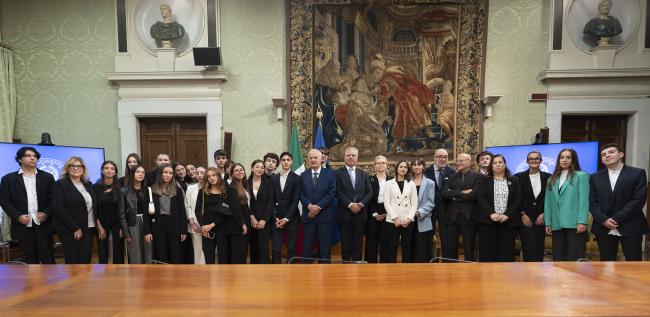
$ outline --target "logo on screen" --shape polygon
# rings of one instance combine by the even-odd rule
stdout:
[[[37,167],[40,169],[53,175],[54,179],[59,179],[59,172],[64,165],[64,162],[61,161],[56,159],[50,158],[41,158],[38,162]]]
[[[540,170],[544,172],[551,173],[555,170],[556,160],[550,157],[543,157],[543,160],[540,166]],[[525,171],[528,169],[528,165],[526,160],[524,160],[517,165],[515,173],[519,173],[520,172]]]

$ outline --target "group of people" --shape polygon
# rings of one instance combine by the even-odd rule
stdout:
[[[374,160],[374,176],[357,166],[359,152],[354,146],[344,149],[345,166],[335,170],[328,165],[321,150],[311,149],[307,155],[306,170],[299,175],[292,171],[293,157],[290,152],[268,153],[260,160],[253,161],[248,176],[244,165],[230,161],[227,153],[221,149],[214,153],[215,166],[207,168],[170,162],[168,154],[158,154],[155,168],[147,173],[138,154],[127,155],[124,176],[119,179],[117,165],[110,160],[102,163],[100,179],[94,184],[89,181],[87,168],[82,158],[73,156],[65,163],[59,180],[55,181],[52,175],[36,168],[40,153],[33,147],[21,147],[16,154],[19,171],[5,175],[0,184],[0,205],[12,220],[12,237],[20,242],[25,263],[54,263],[52,235],[57,233],[62,245],[66,264],[91,263],[93,243],[96,239],[99,263],[108,263],[112,248],[112,263],[149,263],[156,261],[168,263],[222,264],[265,263],[283,263],[282,248],[286,244],[286,259],[330,261],[335,229],[340,232],[341,256],[344,262],[396,263],[400,246],[402,262],[429,262],[434,256],[434,232],[439,227],[443,260],[458,260],[461,237],[465,261],[498,262],[515,260],[515,237],[520,236],[524,261],[543,261],[545,236],[551,234],[553,261],[574,261],[585,257],[589,212],[594,218],[591,232],[596,236],[601,260],[616,260],[620,243],[626,260],[641,260],[642,235],[650,232],[642,209],[647,199],[646,171],[623,164],[624,154],[616,144],[606,144],[599,151],[606,168],[590,176],[581,170],[577,154],[572,148],[563,149],[558,155],[556,167],[552,174],[541,171],[542,154],[535,150],[527,155],[528,170],[512,175],[503,155],[483,152],[476,157],[478,171],[472,170],[472,158],[464,152],[456,156],[455,169],[447,165],[448,153],[443,149],[435,150],[433,165],[427,167],[423,158],[396,161],[393,172],[389,173],[387,157],[379,155]],[[478,237],[478,257],[474,254]]]

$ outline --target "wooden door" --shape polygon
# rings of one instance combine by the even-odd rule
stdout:
[[[169,154],[171,162],[176,162],[184,164],[191,164],[207,166],[207,144],[206,121],[204,117],[166,118],[139,118],[140,125],[142,156],[145,167],[150,168],[154,167],[157,154],[161,153],[165,153]]]
[[[617,143],[625,152],[626,134],[627,116],[623,115],[622,116],[602,115],[597,116],[569,115],[562,116],[562,125],[561,142],[568,142],[598,141],[600,146],[609,143]],[[598,168],[601,169],[605,167],[599,159]]]

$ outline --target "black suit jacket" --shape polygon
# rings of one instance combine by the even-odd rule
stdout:
[[[187,216],[185,206],[185,201],[184,196],[181,190],[177,187],[177,194],[173,197],[170,198],[170,208],[171,226],[172,234],[180,236],[182,234],[187,234]],[[152,196],[155,209],[155,214],[150,216],[147,209],[143,214],[144,230],[146,234],[152,234],[151,224],[157,219],[161,218],[160,211],[160,195],[152,192]],[[144,208],[148,208],[148,206]]]
[[[372,196],[369,205],[368,219],[372,218],[372,214],[376,212],[381,215],[382,214],[386,214],[386,211],[383,205],[378,203],[379,187],[379,181],[376,175],[371,175],[373,176],[369,176],[369,179],[372,190]],[[394,177],[388,176],[387,174],[386,181],[390,180]]]
[[[521,190],[522,198],[521,211],[523,211],[531,220],[534,223],[538,216],[544,212],[544,203],[547,184],[551,174],[541,171],[540,172],[541,191],[537,197],[535,198],[532,187],[529,174],[529,169],[518,173],[514,175],[517,179]]]
[[[494,213],[495,206],[494,197],[494,179],[489,177],[484,182],[477,193],[478,199],[479,207],[474,214],[474,220],[480,223],[489,224],[495,224],[490,218],[490,214]],[[508,179],[508,199],[505,214],[509,218],[507,222],[511,227],[518,227],[521,223],[520,216],[521,196],[519,183],[517,178],[513,177]]]
[[[435,208],[434,206],[432,217],[435,217],[444,211],[445,201],[442,196],[442,190],[450,177],[456,173],[455,169],[450,166],[445,166],[442,171],[440,178],[441,185],[439,187],[435,175],[435,163],[425,170],[425,176],[430,179],[434,181],[435,187]]]
[[[603,169],[590,176],[590,210],[594,219],[591,232],[597,235],[606,235],[610,231],[606,227],[602,225],[608,218],[612,218],[619,224],[618,231],[623,236],[633,236],[645,234],[650,232],[642,209],[646,202],[647,196],[647,179],[645,170],[624,165],[617,180],[614,190],[612,191],[609,179],[609,173],[607,169]]]
[[[274,190],[270,178],[262,176],[260,186],[258,190],[257,197],[253,194],[253,188],[252,177],[248,179],[248,190],[250,197],[250,206],[251,214],[259,221],[264,220],[268,223],[271,219],[274,209]]]
[[[472,220],[472,215],[478,207],[477,200],[477,192],[487,176],[474,171],[469,171],[465,174],[457,173],[449,177],[442,190],[441,194],[445,201],[445,208],[439,215],[439,220],[446,224],[453,224],[462,214],[467,220]],[[472,192],[465,194],[461,192],[468,189],[472,189]]]
[[[70,179],[65,178],[57,181],[53,188],[52,200],[50,209],[54,214],[52,226],[57,233],[63,233],[74,232],[81,228],[88,229],[88,213],[85,200],[83,196],[75,186]],[[84,182],[84,186],[91,196],[93,202],[93,206],[92,210],[95,221],[97,220],[97,199],[91,182]]]
[[[18,222],[18,219],[21,215],[28,214],[27,208],[28,208],[27,194],[22,174],[18,174],[18,172],[13,172],[4,176],[0,182],[0,205],[4,211],[8,214],[11,219],[11,229],[12,237],[19,240],[26,236],[28,231],[26,226]],[[52,197],[53,186],[55,182],[52,175],[39,169],[36,174],[36,186],[38,205],[38,211],[46,213],[49,217],[45,222],[40,224],[45,228],[49,228],[52,220],[53,215],[49,208]]]
[[[271,177],[271,181],[273,185],[274,198],[273,203],[275,208],[273,209],[274,217],[280,219],[287,218],[290,222],[299,221],[299,215],[298,204],[300,195],[301,185],[300,177],[290,170],[285,183],[284,192],[281,188],[280,181],[280,174],[276,174]]]
[[[203,205],[203,191],[199,190],[195,207],[196,219],[201,226],[213,223],[216,225],[211,231],[224,230],[229,234],[239,234],[243,233],[242,224],[249,224],[246,218],[251,219],[242,208],[243,207],[238,197],[238,193],[235,187],[231,186],[227,188],[222,201],[226,203],[232,215],[227,216],[217,212],[216,209]],[[222,223],[225,227],[220,227]]]
[[[361,169],[357,167],[354,169],[355,175],[355,186],[353,187],[346,165],[336,171],[336,182],[338,206],[337,209],[336,220],[340,222],[354,221],[363,222],[367,221],[368,215],[368,207],[373,195],[372,187],[367,173]],[[364,207],[357,213],[354,215],[348,207],[352,203],[362,203]]]

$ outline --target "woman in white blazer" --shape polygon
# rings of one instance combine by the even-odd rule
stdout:
[[[399,160],[395,167],[395,178],[387,182],[384,194],[384,205],[387,213],[386,222],[386,240],[388,253],[386,258],[389,263],[395,263],[397,255],[397,246],[401,236],[402,258],[402,263],[409,263],[413,261],[413,248],[414,226],[415,217],[418,205],[418,196],[416,186],[410,177],[410,167],[406,160]]]
[[[191,234],[194,257],[194,264],[205,264],[205,258],[202,246],[202,237],[201,228],[196,218],[195,209],[198,193],[203,183],[204,173],[196,173],[195,176],[198,182],[187,186],[185,200],[186,198],[186,210],[188,221],[188,230]]]
[[[422,158],[417,158],[411,162],[411,168],[413,175],[413,181],[416,186],[418,197],[418,205],[416,213],[417,227],[414,231],[414,262],[419,263],[426,263],[430,261],[433,256],[433,238],[434,230],[432,218],[432,214],[435,203],[435,183],[430,179],[424,176],[425,163]]]

